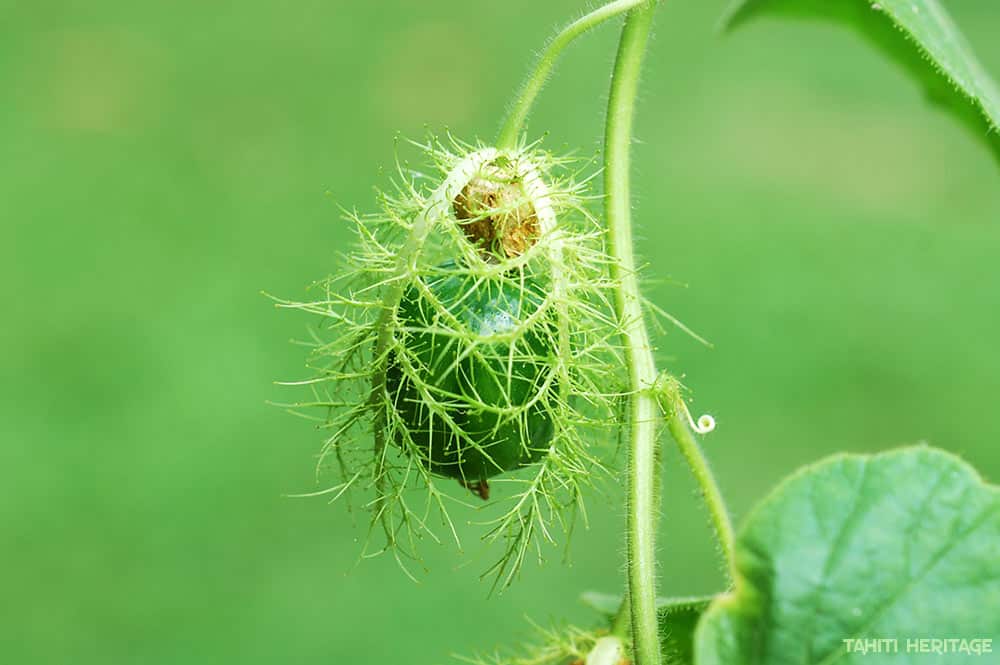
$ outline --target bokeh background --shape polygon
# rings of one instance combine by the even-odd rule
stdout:
[[[272,381],[304,376],[304,350],[288,342],[305,336],[309,317],[276,311],[260,291],[303,298],[306,284],[331,272],[349,234],[337,206],[370,208],[394,161],[395,138],[448,128],[462,138],[492,137],[510,95],[551,29],[583,9],[578,0],[303,2],[96,2],[7,2],[0,10],[0,273],[4,290],[0,395],[0,648],[9,663],[434,663],[530,637],[526,619],[588,623],[596,617],[576,600],[582,590],[620,588],[622,513],[613,481],[591,506],[591,529],[576,533],[569,567],[554,548],[507,593],[488,599],[472,528],[466,554],[430,545],[419,585],[406,580],[390,558],[357,562],[363,517],[319,500],[289,500],[284,494],[314,489],[313,462],[321,437],[309,424],[265,403],[297,398]],[[665,3],[648,60],[635,149],[638,229],[650,298],[716,343],[710,350],[675,330],[661,338],[660,357],[694,389],[697,409],[715,413],[721,426],[706,444],[737,517],[794,467],[838,450],[871,451],[923,440],[962,454],[993,481],[1000,480],[1000,274],[1000,171],[982,144],[922,101],[915,85],[844,28],[763,20],[726,39],[715,32],[724,1]],[[530,129],[554,149],[596,154],[617,28],[608,26],[573,47],[539,105]],[[661,559],[665,592],[708,593],[722,584],[704,518],[677,457],[669,453]],[[1000,75],[1000,12],[987,0],[947,3],[988,69]]]

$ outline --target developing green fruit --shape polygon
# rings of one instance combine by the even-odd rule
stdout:
[[[488,491],[487,478],[537,461],[548,451],[554,428],[545,404],[553,381],[550,357],[553,348],[546,320],[525,321],[540,312],[545,291],[530,277],[479,280],[455,271],[453,262],[442,265],[442,274],[424,280],[429,297],[416,286],[410,286],[399,305],[398,316],[411,366],[405,372],[398,357],[391,360],[387,375],[387,387],[391,401],[405,427],[396,436],[398,444],[416,454],[431,473],[456,478],[485,498]]]

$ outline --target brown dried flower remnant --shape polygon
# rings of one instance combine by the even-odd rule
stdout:
[[[479,174],[470,180],[453,202],[455,214],[467,238],[478,247],[484,259],[494,261],[500,258],[511,258],[521,255],[537,241],[539,234],[539,223],[536,211],[525,190],[523,181],[518,175],[514,164],[507,160],[499,161],[484,166]]]

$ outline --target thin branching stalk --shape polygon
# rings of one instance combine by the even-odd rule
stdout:
[[[728,586],[732,585],[735,573],[734,543],[735,539],[732,523],[718,484],[706,458],[688,423],[688,415],[677,382],[669,378],[666,388],[659,392],[662,409],[666,415],[668,428],[696,481],[707,508],[714,531],[723,557]]]
[[[659,665],[661,660],[656,611],[656,555],[655,532],[658,515],[656,500],[657,457],[656,452],[657,425],[660,415],[654,391],[657,372],[645,322],[632,244],[630,184],[630,150],[635,104],[641,67],[656,6],[656,0],[650,0],[630,11],[623,28],[612,80],[606,124],[604,157],[605,203],[611,253],[616,260],[613,267],[617,284],[616,307],[622,329],[631,390],[629,421],[629,460],[627,502],[627,575],[634,658],[637,665]]]
[[[551,73],[560,54],[573,40],[601,23],[636,7],[647,0],[615,0],[587,14],[566,26],[548,44],[542,53],[532,72],[524,84],[511,108],[497,140],[497,147],[502,150],[514,148],[535,99],[545,84]]]
[[[684,419],[676,413],[667,420],[668,428],[690,468],[695,478],[708,510],[711,522],[721,549],[726,568],[727,584],[732,585],[735,571],[734,549],[734,534],[731,520],[720,491],[710,467],[704,454]]]

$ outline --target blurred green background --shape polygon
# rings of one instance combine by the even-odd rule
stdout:
[[[467,555],[431,545],[420,585],[407,581],[390,558],[357,563],[363,516],[283,494],[311,490],[320,435],[308,424],[264,403],[298,398],[271,381],[303,377],[303,350],[287,342],[306,333],[309,317],[275,311],[260,291],[301,298],[306,284],[336,269],[335,255],[349,236],[337,205],[370,208],[394,158],[394,137],[447,127],[462,138],[492,137],[511,93],[551,29],[583,9],[577,0],[483,2],[115,2],[6,3],[0,10],[0,277],[9,297],[2,316],[0,649],[9,663],[434,663],[522,639],[532,632],[524,619],[593,621],[576,599],[582,589],[617,590],[621,584],[622,510],[614,489],[591,503],[591,528],[576,534],[569,567],[554,548],[506,594],[488,599],[472,528]],[[964,455],[992,481],[1000,480],[1000,334],[1000,174],[985,147],[922,100],[916,87],[846,29],[764,20],[725,40],[714,31],[725,2],[666,2],[647,64],[636,142],[638,232],[652,299],[716,343],[714,351],[670,330],[659,351],[721,425],[706,444],[737,517],[794,467],[838,450],[869,451],[924,440]],[[572,48],[530,123],[554,150],[597,151],[617,28],[608,26]],[[721,584],[704,520],[684,468],[670,454],[661,556],[664,591],[711,592]],[[990,1],[947,2],[988,69],[1000,75],[1000,13]]]

